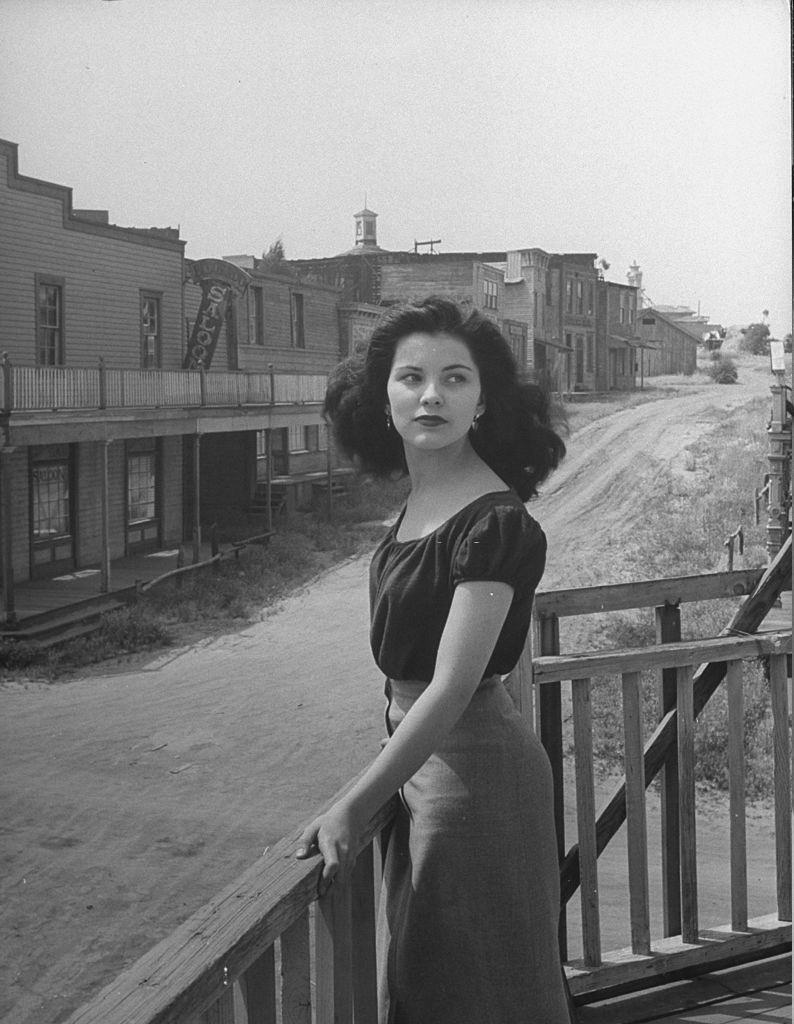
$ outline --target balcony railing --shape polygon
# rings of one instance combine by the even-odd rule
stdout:
[[[317,404],[323,401],[327,380],[325,374],[291,374],[287,373],[186,370],[143,370],[107,368],[101,363],[97,368],[16,366],[6,357],[0,363],[0,401],[3,413],[47,411],[138,408],[232,407],[277,404]]]
[[[786,659],[791,653],[791,630],[659,643],[647,648],[535,657],[529,675],[520,668],[510,685],[530,723],[536,724],[557,772],[564,750],[555,739],[554,692],[562,680],[571,682],[578,842],[560,864],[564,902],[579,888],[582,902],[581,959],[564,964],[574,999],[582,1003],[621,986],[648,986],[681,969],[693,974],[727,962],[759,959],[791,940],[791,895],[790,774]],[[381,871],[381,834],[395,812],[390,804],[370,824],[350,883],[317,898],[319,860],[295,861],[293,839],[283,839],[241,877],[73,1015],[68,1024],[214,1024],[219,1021],[241,1024],[368,1022],[376,1020],[375,924]],[[699,926],[696,854],[694,720],[705,703],[704,678],[713,693],[725,681],[729,719],[730,836],[720,874],[730,892],[731,920],[721,927],[705,929]],[[773,730],[777,893],[776,906],[748,907],[745,825],[742,664],[768,656]],[[751,593],[732,621],[752,619],[791,570],[790,542],[771,570],[720,574],[538,595],[540,633],[547,647],[557,614],[581,614],[628,607],[677,608],[677,603]],[[648,909],[648,842],[645,817],[646,787],[660,768],[657,745],[672,729],[678,748],[672,766],[678,780],[678,800],[681,924],[673,934],[667,914],[662,935],[652,935]],[[613,799],[599,818],[596,814],[590,697],[609,674],[621,678],[625,731],[623,804]],[[602,952],[599,917],[598,856],[627,819],[627,885],[623,903],[630,924],[631,948]],[[675,698],[648,744],[643,743],[641,670],[675,676]]]

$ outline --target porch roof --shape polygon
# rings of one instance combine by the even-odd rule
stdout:
[[[608,334],[609,341],[618,341],[626,344],[633,348],[638,348],[657,349],[660,345],[655,342],[651,342],[636,336],[629,338],[624,336],[612,334]]]

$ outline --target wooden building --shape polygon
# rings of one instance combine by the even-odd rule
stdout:
[[[637,333],[643,341],[654,346],[647,350],[646,376],[653,376],[671,374],[692,374],[696,371],[698,338],[689,325],[684,326],[674,321],[666,314],[653,307],[638,310],[637,321]]]
[[[290,461],[303,470],[326,465],[319,416],[328,368],[339,358],[338,293],[327,288],[296,289],[293,282],[218,262],[185,286],[195,266],[184,258],[184,243],[175,229],[134,229],[111,225],[106,211],[73,209],[71,188],[20,175],[15,144],[0,140],[0,264],[5,300],[0,332],[0,557],[5,618],[13,618],[13,582],[93,568],[101,573],[102,590],[110,589],[110,560],[137,552],[197,541],[219,507],[245,506],[255,492],[258,463],[270,431],[273,462],[279,452],[288,477]],[[221,319],[222,330],[213,336],[213,323]],[[228,288],[223,273],[236,279]],[[201,312],[198,327],[190,320]]]
[[[609,281],[599,280],[597,284],[597,304],[595,390],[600,392],[612,390],[631,390],[635,388],[638,380],[642,381],[647,372],[646,344],[638,336],[636,330],[638,291],[636,286]]]
[[[595,265],[596,253],[551,254],[549,261],[549,279],[548,304],[552,309],[551,340],[562,346],[565,359],[559,361],[559,390],[563,392],[596,391],[596,291],[598,275]]]

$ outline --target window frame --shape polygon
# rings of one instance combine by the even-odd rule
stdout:
[[[305,350],[306,346],[305,329],[305,305],[304,292],[290,291],[290,304],[291,344],[293,348]]]
[[[162,304],[163,292],[152,289],[139,289],[139,320],[140,342],[140,361],[141,369],[148,370],[154,370],[162,368]],[[150,301],[156,302],[157,318],[157,329],[154,335],[155,340],[153,362],[150,366],[147,362],[147,347],[146,340],[151,334],[144,334],[144,303]]]
[[[253,333],[252,343],[259,347],[264,347],[265,343],[264,330],[264,288],[260,285],[253,285],[251,289],[253,309],[254,332]]]
[[[64,366],[66,362],[65,307],[65,277],[57,275],[37,273],[34,276],[34,303],[35,343],[35,362],[37,366]],[[56,349],[54,353],[54,361],[50,362],[42,360],[41,356],[44,351],[43,338],[43,332],[52,329],[49,325],[42,324],[40,319],[41,311],[40,290],[46,287],[56,288],[58,292],[58,303],[59,323],[57,327]]]

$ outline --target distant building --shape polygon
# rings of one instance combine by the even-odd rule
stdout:
[[[644,344],[637,333],[636,324],[639,295],[637,286],[609,281],[599,280],[597,285],[598,299],[596,370],[595,391],[630,390],[636,387],[638,375],[641,381],[644,376]]]
[[[697,347],[699,339],[692,331],[655,307],[648,307],[640,310],[637,319],[637,335],[650,346],[646,351],[647,365],[645,376],[651,376],[674,374],[691,374],[695,372],[697,363]]]

